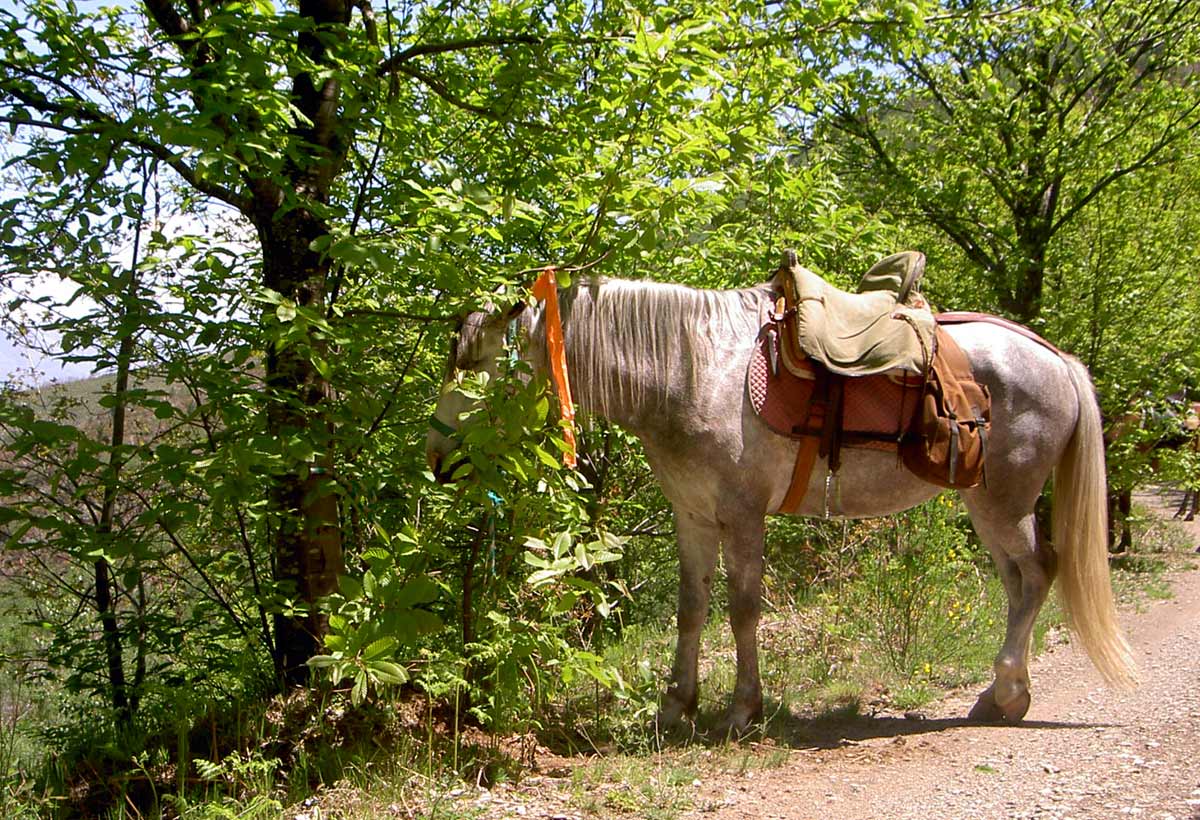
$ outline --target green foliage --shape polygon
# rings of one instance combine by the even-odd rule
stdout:
[[[933,228],[975,271],[954,284],[971,295],[971,306],[1000,309],[1020,321],[1038,321],[1062,238],[1128,179],[1172,167],[1189,155],[1198,115],[1191,65],[1200,46],[1200,17],[1195,8],[1157,0],[1129,0],[1101,5],[1062,0],[1050,3],[1002,10],[946,4],[917,39],[900,42],[870,38],[845,70],[832,103],[831,126],[841,135],[845,167],[874,206],[908,223]],[[1146,49],[1151,39],[1163,42],[1163,48]]]
[[[987,556],[976,553],[968,543],[968,533],[953,500],[944,495],[883,526],[882,538],[860,562],[861,576],[850,595],[849,606],[854,607],[858,628],[868,634],[873,650],[882,656],[888,669],[910,682],[915,679],[957,682],[958,670],[978,670],[986,668],[1002,630],[1003,596],[991,572]]]

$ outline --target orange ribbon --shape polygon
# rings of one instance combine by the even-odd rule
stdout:
[[[568,449],[563,454],[563,464],[574,469],[576,465],[576,443],[574,427],[575,410],[571,395],[566,363],[565,344],[558,303],[556,278],[553,267],[547,267],[536,281],[531,290],[533,296],[546,304],[546,340],[549,363],[560,404],[560,412],[563,422],[563,436]]]

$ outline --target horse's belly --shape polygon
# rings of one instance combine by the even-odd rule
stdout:
[[[937,495],[942,489],[917,478],[905,469],[895,452],[844,447],[841,453],[842,463],[838,473],[830,475],[826,459],[818,459],[809,478],[806,494],[798,512],[801,516],[865,518],[890,515],[913,507]],[[790,465],[771,508],[777,511],[791,483]]]

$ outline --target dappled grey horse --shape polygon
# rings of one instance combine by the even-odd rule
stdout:
[[[738,675],[725,726],[739,732],[762,717],[762,705],[756,637],[763,571],[765,516],[779,511],[791,479],[799,442],[772,432],[754,413],[745,390],[746,370],[758,333],[779,293],[777,282],[740,290],[703,290],[658,283],[583,278],[560,292],[570,381],[581,410],[613,421],[638,436],[675,515],[680,563],[677,646],[671,679],[660,710],[660,719],[671,724],[696,711],[699,641],[719,549],[723,548],[728,579],[730,619],[736,642]],[[1009,329],[986,323],[966,323],[948,328],[993,399],[986,486],[960,492],[975,528],[997,565],[1009,602],[1005,640],[995,660],[993,683],[979,696],[970,717],[983,720],[1020,721],[1030,705],[1029,650],[1033,624],[1056,577],[1070,623],[1097,669],[1112,684],[1131,687],[1137,679],[1131,652],[1117,626],[1107,566],[1104,464],[1100,415],[1085,366]],[[449,375],[427,441],[427,457],[434,474],[447,479],[458,443],[452,432],[471,403],[454,387],[456,371],[494,370],[511,322],[517,324],[520,355],[541,373],[547,369],[544,308],[518,306],[506,312],[473,313],[460,324]],[[817,462],[799,515],[887,516],[914,506],[942,491],[908,473],[894,453],[847,448],[829,494],[824,460]],[[1033,511],[1041,489],[1055,475],[1052,545],[1040,535]]]

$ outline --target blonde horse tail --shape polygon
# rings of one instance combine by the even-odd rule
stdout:
[[[1106,482],[1101,419],[1090,378],[1084,365],[1076,359],[1063,356],[1078,398],[1079,414],[1075,429],[1055,472],[1052,523],[1053,543],[1057,558],[1057,576],[1060,599],[1068,621],[1094,665],[1109,684],[1122,689],[1130,689],[1138,684],[1138,674],[1132,651],[1117,622],[1108,564]]]

